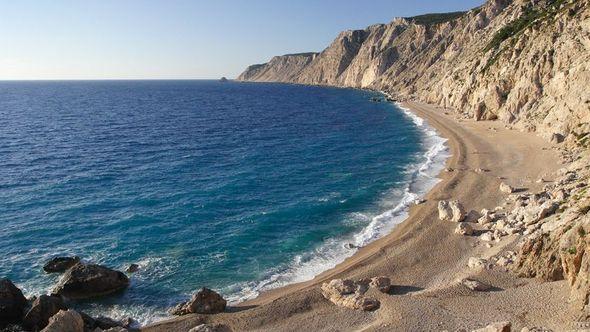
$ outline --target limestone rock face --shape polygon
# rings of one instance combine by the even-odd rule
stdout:
[[[559,249],[563,271],[565,277],[568,281],[571,287],[571,293],[570,298],[579,309],[584,309],[588,308],[590,293],[590,243],[587,235],[590,230],[590,216],[586,215],[575,223],[573,227],[566,232],[561,239]]]
[[[513,268],[520,277],[534,277],[549,281],[563,280],[563,269],[560,263],[559,242],[559,236],[552,236],[545,234],[533,238],[527,239],[522,245],[517,257],[516,263]]]
[[[224,311],[227,303],[225,299],[219,294],[207,288],[202,288],[188,301],[179,305],[171,310],[170,312],[175,315],[183,315],[192,313],[207,314],[216,314]]]
[[[130,282],[123,272],[113,270],[106,267],[94,264],[85,264],[79,263],[67,270],[53,290],[54,294],[73,299],[83,299],[106,295],[125,289]]]
[[[20,290],[8,279],[0,279],[0,324],[7,322],[12,322],[20,320],[22,317],[24,308],[28,302]]]
[[[84,322],[80,314],[73,310],[68,310],[66,311],[62,310],[49,319],[49,323],[41,332],[84,332]]]
[[[590,122],[590,90],[586,88],[590,78],[590,12],[589,0],[567,0],[555,7],[550,1],[506,0],[489,0],[481,7],[439,22],[418,21],[411,18],[398,18],[389,23],[370,26],[365,29],[342,32],[323,52],[276,57],[266,64],[250,66],[238,79],[244,81],[269,81],[365,88],[387,91],[399,100],[414,99],[457,110],[460,115],[478,120],[499,120],[517,129],[537,132],[548,140],[558,142],[576,139],[572,134],[582,124]],[[533,24],[517,25],[521,21],[526,21],[525,12],[535,12],[544,18]],[[502,36],[501,29],[505,31],[520,29],[510,36]]]

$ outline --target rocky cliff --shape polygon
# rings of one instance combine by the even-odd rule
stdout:
[[[490,0],[482,6],[464,13],[435,14],[409,18],[398,18],[387,24],[374,25],[362,30],[342,32],[322,53],[276,57],[266,64],[249,67],[238,79],[244,81],[285,82],[375,89],[387,92],[400,100],[414,99],[452,109],[461,116],[482,120],[498,120],[515,129],[534,132],[561,146],[564,167],[556,181],[546,185],[543,191],[528,196],[515,194],[510,197],[520,205],[505,215],[508,225],[522,225],[522,239],[511,270],[524,277],[535,277],[546,280],[568,280],[572,290],[570,301],[578,308],[590,312],[590,194],[590,71],[590,0]],[[585,313],[583,319],[590,319]]]
[[[590,8],[588,0],[490,0],[481,7],[462,13],[427,15],[411,18],[398,18],[387,24],[372,25],[366,29],[342,32],[323,52],[274,57],[269,63],[249,67],[238,79],[244,81],[286,82],[376,89],[386,91],[400,99],[412,98],[450,108],[479,120],[499,119],[509,125],[522,130],[535,131],[548,138],[574,140],[588,129],[586,124],[590,121],[590,51]]]

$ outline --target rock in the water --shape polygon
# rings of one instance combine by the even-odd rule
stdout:
[[[225,311],[227,301],[219,294],[207,288],[202,288],[188,301],[177,306],[170,311],[172,315],[183,315],[192,313],[207,314],[215,314]]]
[[[504,193],[508,193],[509,194],[514,192],[514,188],[507,184],[503,182],[502,182],[499,187],[500,191]]]
[[[27,330],[37,331],[43,329],[48,323],[50,318],[56,314],[61,310],[67,310],[67,307],[61,298],[56,296],[41,295],[33,302],[31,307],[25,315],[23,319],[23,325]]]
[[[47,262],[43,267],[43,270],[48,273],[59,273],[64,272],[75,265],[80,262],[80,258],[76,256],[72,257],[56,257]]]
[[[83,299],[106,295],[125,289],[129,285],[129,280],[124,273],[110,269],[106,267],[94,264],[85,264],[79,263],[71,268],[64,274],[59,282],[53,290],[53,294],[63,296],[72,299]]]
[[[84,322],[81,315],[77,312],[73,310],[68,310],[66,311],[62,310],[55,315],[49,319],[49,323],[41,332],[84,332]]]
[[[22,318],[23,312],[26,305],[27,301],[20,289],[19,289],[8,279],[2,278],[4,279],[0,279],[0,324],[18,321]]]
[[[366,289],[366,284],[362,283],[356,283],[350,280],[335,279],[323,284],[321,288],[323,296],[336,305],[357,310],[370,311],[378,309],[380,307],[380,303],[378,300],[364,296]]]
[[[472,226],[468,223],[464,222],[459,222],[455,230],[455,233],[468,236],[473,235],[473,233],[474,231]]]
[[[190,329],[188,332],[231,332],[232,330],[228,327],[224,325],[220,324],[214,324],[216,325],[210,324],[201,324]]]
[[[473,332],[510,332],[511,330],[511,323],[506,321],[507,322],[499,322],[491,324],[483,328],[473,330]]]
[[[126,272],[130,273],[134,273],[140,270],[138,269],[140,268],[138,264],[132,264],[127,268]]]
[[[466,278],[461,280],[460,283],[467,288],[474,291],[486,291],[490,289],[490,286],[476,280]]]
[[[391,282],[390,278],[382,276],[378,277],[375,277],[371,279],[370,286],[375,288],[382,292],[383,293],[390,293],[393,287],[391,284]]]
[[[438,206],[439,219],[445,221],[461,222],[466,216],[465,211],[462,205],[456,200],[452,201],[447,201],[441,200],[443,201],[439,201]]]

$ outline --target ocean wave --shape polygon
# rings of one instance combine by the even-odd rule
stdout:
[[[408,181],[403,190],[390,193],[388,205],[395,201],[394,206],[376,215],[359,212],[351,214],[351,218],[344,223],[356,223],[360,221],[368,221],[365,227],[357,233],[347,237],[327,239],[322,245],[310,251],[295,257],[287,267],[278,268],[268,271],[260,280],[236,284],[222,289],[231,304],[239,303],[257,297],[260,293],[294,283],[309,281],[319,274],[336,266],[352,255],[360,248],[390,233],[395,226],[407,218],[410,206],[418,199],[426,194],[434,185],[441,180],[436,177],[444,167],[445,162],[449,155],[445,139],[439,136],[435,129],[429,126],[425,120],[400,105],[396,105],[422,132],[423,146],[426,151],[420,161],[407,169]]]

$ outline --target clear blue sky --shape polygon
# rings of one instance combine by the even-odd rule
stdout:
[[[399,16],[411,16],[424,13],[453,11],[473,8],[481,4],[483,0],[300,0],[292,1],[270,0],[11,0],[0,0],[0,79],[62,79],[201,78],[236,77],[248,64],[266,62],[272,55],[321,50],[342,30],[360,28],[376,23],[386,23]]]

